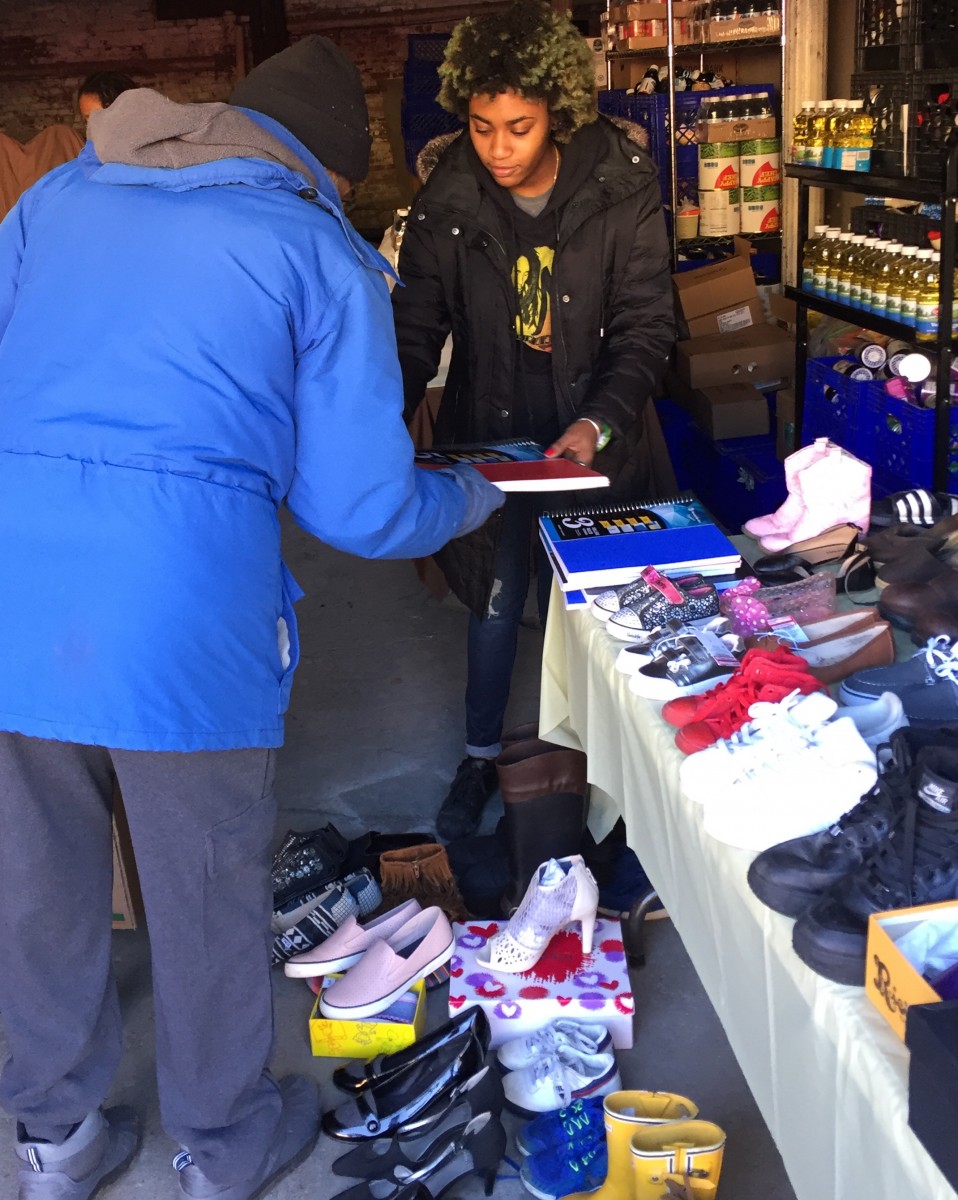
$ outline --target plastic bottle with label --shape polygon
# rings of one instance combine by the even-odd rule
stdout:
[[[871,253],[864,258],[861,269],[861,275],[860,308],[865,311],[872,311],[872,304],[875,275],[879,264],[882,260],[890,242],[884,239],[877,239]]]
[[[807,159],[808,142],[811,124],[811,119],[815,106],[814,101],[803,101],[800,109],[793,119],[793,126],[790,153],[790,161],[794,163],[805,164]]]
[[[855,235],[861,238],[861,244],[854,257],[853,268],[850,273],[849,290],[849,298],[848,302],[851,307],[862,308],[862,296],[863,278],[871,255],[877,246],[879,239],[862,235]]]
[[[815,257],[813,276],[813,289],[816,295],[826,297],[828,274],[832,257],[837,250],[841,231],[837,228],[829,228]]]
[[[933,251],[930,261],[923,262],[923,269],[919,274],[916,299],[916,338],[919,342],[928,343],[937,340],[940,302],[939,290],[940,284],[940,254]]]
[[[841,169],[863,172],[870,172],[875,118],[864,107],[864,100],[849,101],[849,117],[847,123],[847,139],[849,144],[842,154]]]
[[[915,267],[915,257],[918,247],[914,245],[904,245],[895,264],[890,278],[887,298],[885,315],[891,320],[900,320],[903,306],[904,296]]]
[[[825,239],[825,235],[829,227],[825,225],[815,225],[814,230],[814,236],[806,241],[803,251],[802,280],[801,285],[803,290],[810,293],[814,292],[814,267],[815,257]]]
[[[847,113],[847,101],[843,99],[834,99],[826,123],[822,165],[826,168],[834,168],[837,164],[837,158],[839,151],[839,144],[842,134],[842,129]]]
[[[851,240],[854,235],[850,232],[840,232],[837,247],[833,248],[827,271],[825,295],[827,299],[838,302],[841,285],[841,279],[848,255],[851,249]]]
[[[833,105],[833,101],[825,100],[820,102],[818,107],[813,111],[808,138],[807,149],[806,165],[820,167],[824,165],[824,156],[827,137],[827,129]]]
[[[888,244],[882,257],[877,263],[873,273],[870,311],[876,316],[886,316],[889,289],[892,275],[897,266],[897,258],[903,248],[901,242],[893,241]]]
[[[845,253],[841,271],[838,282],[837,300],[841,303],[852,306],[852,287],[857,276],[858,264],[862,256],[865,240],[865,235],[853,234],[850,237],[850,244]]]
[[[917,250],[902,295],[901,310],[898,319],[904,324],[914,328],[917,321],[917,309],[918,297],[924,272],[926,272],[931,259],[932,252],[930,248],[922,248]]]

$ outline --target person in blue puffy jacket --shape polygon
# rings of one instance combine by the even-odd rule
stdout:
[[[365,99],[356,67],[324,38],[308,38],[254,69],[226,104],[178,105],[147,89],[128,90],[91,118],[84,152],[27,191],[0,227],[0,889],[0,1010],[11,1056],[0,1074],[0,1104],[16,1118],[21,1197],[84,1200],[131,1159],[138,1135],[132,1112],[102,1108],[122,1052],[119,1014],[110,961],[112,787],[115,778],[125,800],[151,937],[160,1103],[164,1128],[183,1148],[174,1161],[183,1196],[249,1200],[309,1150],[317,1131],[318,1097],[306,1079],[274,1080],[267,1069],[271,1046],[269,850],[274,829],[273,764],[297,659],[296,584],[281,560],[278,509],[284,502],[302,527],[333,547],[372,559],[423,556],[484,522],[502,498],[472,470],[417,471],[402,417],[402,388],[382,259],[348,226],[339,197],[368,172],[370,145]]]

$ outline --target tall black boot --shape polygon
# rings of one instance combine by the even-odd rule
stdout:
[[[504,807],[503,827],[509,863],[509,883],[503,895],[502,908],[505,915],[511,915],[518,906],[537,867],[546,860],[578,854],[585,826],[587,803],[586,757],[584,753],[529,737],[507,746],[496,761]]]

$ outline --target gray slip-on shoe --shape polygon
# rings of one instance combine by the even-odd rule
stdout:
[[[139,1121],[131,1108],[118,1106],[105,1111],[97,1110],[89,1114],[69,1138],[60,1145],[18,1138],[15,1149],[20,1162],[18,1200],[90,1200],[103,1187],[126,1169],[133,1157],[139,1141]]]
[[[195,1164],[186,1150],[174,1157],[173,1164],[178,1173],[180,1194],[193,1200],[258,1200],[283,1176],[299,1165],[311,1152],[318,1137],[320,1116],[319,1094],[315,1082],[303,1076],[290,1076],[278,1082],[284,1105],[272,1147],[255,1175],[249,1179],[236,1184],[216,1184],[209,1180]]]

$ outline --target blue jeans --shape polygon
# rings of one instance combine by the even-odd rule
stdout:
[[[504,506],[500,538],[495,559],[494,582],[486,615],[481,619],[470,615],[468,638],[468,667],[466,697],[466,754],[483,757],[495,757],[501,751],[500,741],[516,654],[518,633],[530,582],[530,560],[534,538],[538,572],[537,587],[538,609],[541,620],[545,623],[553,575],[536,529],[537,518],[543,511],[562,506],[562,499],[552,494],[527,495],[513,494],[508,497]]]

